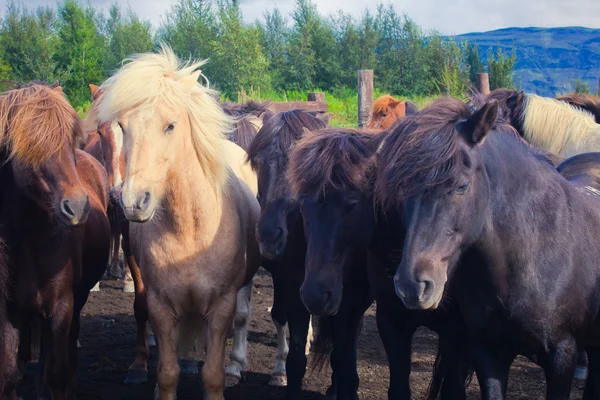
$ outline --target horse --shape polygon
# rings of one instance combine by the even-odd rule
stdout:
[[[226,338],[232,325],[247,326],[250,309],[249,298],[236,295],[243,288],[251,295],[252,278],[261,263],[253,229],[261,210],[256,198],[256,178],[252,170],[244,165],[245,153],[240,147],[226,140],[226,133],[232,128],[232,119],[226,115],[214,97],[214,91],[197,83],[204,60],[182,64],[169,47],[164,44],[158,53],[144,53],[133,57],[100,86],[105,93],[98,107],[99,123],[116,121],[123,132],[123,153],[126,164],[126,172],[120,196],[121,205],[130,225],[131,248],[138,263],[142,265],[142,279],[146,287],[149,316],[159,349],[156,396],[161,399],[174,399],[180,371],[177,361],[177,352],[185,354],[193,343],[190,339],[206,335],[206,359],[202,371],[206,399],[222,399],[225,385],[224,355]],[[243,364],[246,360],[231,360]]]
[[[397,120],[405,116],[419,112],[417,107],[413,102],[399,100],[389,95],[384,95],[375,100],[372,111],[372,117],[367,129],[379,129],[384,130],[390,128],[395,122]]]
[[[401,204],[407,229],[401,259],[394,277],[394,284],[397,294],[408,308],[416,310],[434,310],[442,300],[445,286],[450,285],[467,327],[470,351],[480,385],[482,398],[505,398],[510,365],[518,353],[535,361],[545,370],[548,399],[569,399],[579,348],[585,347],[589,357],[589,375],[586,387],[586,398],[598,398],[600,343],[597,338],[600,333],[600,268],[597,263],[600,253],[595,241],[595,233],[600,229],[599,198],[596,191],[581,187],[576,180],[566,179],[549,163],[540,161],[522,141],[496,131],[498,103],[493,100],[475,111],[457,99],[445,98],[398,125],[380,151],[380,168],[376,175],[376,190],[380,204],[390,208]]]
[[[547,151],[567,158],[577,154],[596,151],[600,150],[600,126],[593,114],[587,111],[593,109],[590,102],[585,107],[580,104],[587,104],[582,100],[575,101],[574,97],[559,99],[548,98],[509,89],[497,89],[489,94],[485,99],[489,101],[498,100],[500,107],[500,115],[515,127],[521,136],[531,144]]]
[[[390,368],[390,384],[388,392],[389,399],[410,398],[411,341],[415,330],[424,325],[440,333],[440,348],[438,360],[446,369],[431,386],[428,398],[435,398],[441,386],[442,397],[454,399],[465,398],[465,383],[467,372],[461,369],[459,354],[452,351],[455,346],[448,326],[455,325],[451,303],[442,312],[409,311],[396,296],[389,272],[401,253],[396,242],[403,237],[403,222],[396,213],[384,214],[373,206],[373,179],[377,166],[377,153],[388,134],[341,129],[332,129],[314,134],[307,134],[293,149],[288,170],[288,174],[293,194],[300,204],[308,245],[305,277],[301,291],[303,301],[312,312],[348,319],[347,328],[334,331],[335,340],[347,340],[347,347],[332,355],[332,365],[344,365],[353,372],[340,398],[355,398],[360,381],[356,371],[356,340],[360,327],[360,320],[374,298],[377,304],[377,325],[388,357]]]
[[[258,199],[261,206],[261,212],[256,228],[256,233],[261,254],[271,267],[274,289],[274,305],[272,311],[272,318],[277,328],[278,346],[275,368],[272,373],[271,384],[280,384],[287,383],[286,398],[290,399],[300,397],[303,379],[306,369],[308,351],[310,347],[311,327],[310,315],[300,300],[299,291],[304,275],[304,259],[306,251],[306,243],[297,203],[291,198],[286,176],[289,151],[304,133],[304,129],[316,130],[325,128],[327,124],[317,115],[300,110],[293,110],[277,114],[267,121],[252,142],[248,150],[248,161],[258,177]],[[289,350],[285,342],[285,325],[289,321],[290,341]]]
[[[109,245],[109,224],[106,212],[108,200],[108,180],[104,169],[93,157],[79,149],[84,136],[77,113],[69,104],[60,87],[35,81],[0,94],[0,187],[0,240],[3,244],[0,278],[2,289],[0,305],[0,397],[15,398],[19,372],[17,357],[20,362],[29,361],[32,336],[29,332],[38,322],[41,328],[42,392],[49,390],[53,399],[65,399],[75,394],[75,381],[77,346],[80,324],[80,313],[91,290],[103,274],[108,259]]]
[[[248,101],[243,104],[231,103],[225,102],[221,104],[225,113],[235,118],[235,124],[234,129],[228,134],[228,139],[247,151],[253,139],[265,122],[275,114],[270,110],[271,102],[264,102]]]
[[[600,99],[584,94],[571,93],[561,96],[557,97],[557,101],[558,100],[565,102],[573,106],[590,113],[594,116],[596,123],[600,123]]]

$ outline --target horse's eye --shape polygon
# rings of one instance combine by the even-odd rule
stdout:
[[[97,130],[97,134],[101,137],[103,136],[100,130]]]
[[[351,199],[353,200],[349,200],[344,206],[344,215],[348,214],[356,209],[357,205],[358,205],[359,201],[355,199]]]
[[[165,129],[165,133],[170,133],[174,130],[175,124],[171,123],[173,124],[169,124]]]
[[[458,187],[454,190],[454,193],[460,195],[464,194],[468,189],[470,185],[470,182],[467,182]]]
[[[382,116],[384,118],[388,117],[387,116],[387,113],[383,113]]]

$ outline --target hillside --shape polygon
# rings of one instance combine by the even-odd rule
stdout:
[[[509,28],[486,32],[462,34],[456,37],[479,45],[481,57],[487,59],[488,49],[499,45],[510,51],[516,49],[517,58],[516,71],[517,80],[523,90],[534,92],[539,94],[552,96],[572,90],[572,83],[577,78],[584,80],[590,85],[591,92],[595,94],[598,86],[598,79],[600,75],[600,29],[593,29],[581,27],[541,28]]]

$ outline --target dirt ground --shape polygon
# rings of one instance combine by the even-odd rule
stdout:
[[[148,383],[127,386],[124,382],[129,364],[133,359],[134,351],[135,325],[132,313],[133,295],[121,292],[119,281],[102,281],[100,292],[92,293],[83,313],[78,364],[78,399],[129,400],[152,399],[156,378],[157,348],[151,349]],[[283,399],[285,389],[268,387],[269,375],[275,363],[276,337],[268,309],[272,304],[272,284],[269,275],[261,270],[254,281],[253,314],[249,336],[249,368],[243,381],[237,386],[226,390],[225,398],[229,400],[254,399]],[[376,329],[374,307],[366,314],[359,345],[360,398],[364,400],[387,399],[388,375],[387,359]],[[413,342],[413,371],[411,381],[414,399],[423,399],[429,382],[431,367],[435,356],[436,336],[425,329],[418,331]],[[514,364],[511,371],[508,398],[513,399],[545,399],[545,382],[542,370],[520,357]],[[330,372],[314,373],[309,370],[304,380],[304,399],[322,399],[330,381]],[[181,376],[178,392],[178,400],[203,399],[201,376]],[[19,393],[25,400],[35,399],[35,385],[29,377],[22,384]],[[480,398],[476,378],[468,390],[468,399]],[[583,382],[576,381],[571,399],[581,399]]]

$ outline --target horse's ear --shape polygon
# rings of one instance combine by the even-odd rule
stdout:
[[[401,100],[393,99],[392,98],[388,104],[388,107],[395,108],[399,106],[402,102]]]
[[[201,70],[197,70],[193,72],[188,76],[186,76],[178,80],[182,83],[186,86],[193,87],[198,83],[198,80],[201,74]]]
[[[61,86],[57,86],[53,88],[53,90],[59,93],[64,94],[64,93]]]
[[[494,126],[498,111],[498,105],[497,101],[493,100],[484,105],[483,107],[474,113],[465,121],[460,122],[457,127],[457,128],[466,138],[472,145],[478,145],[482,144],[485,138]]]
[[[418,107],[413,103],[409,101],[405,101],[405,115],[410,115],[418,113],[419,111]]]
[[[98,86],[93,84],[89,84],[89,87],[91,91],[92,99],[95,99],[98,93],[99,89],[99,87]]]

